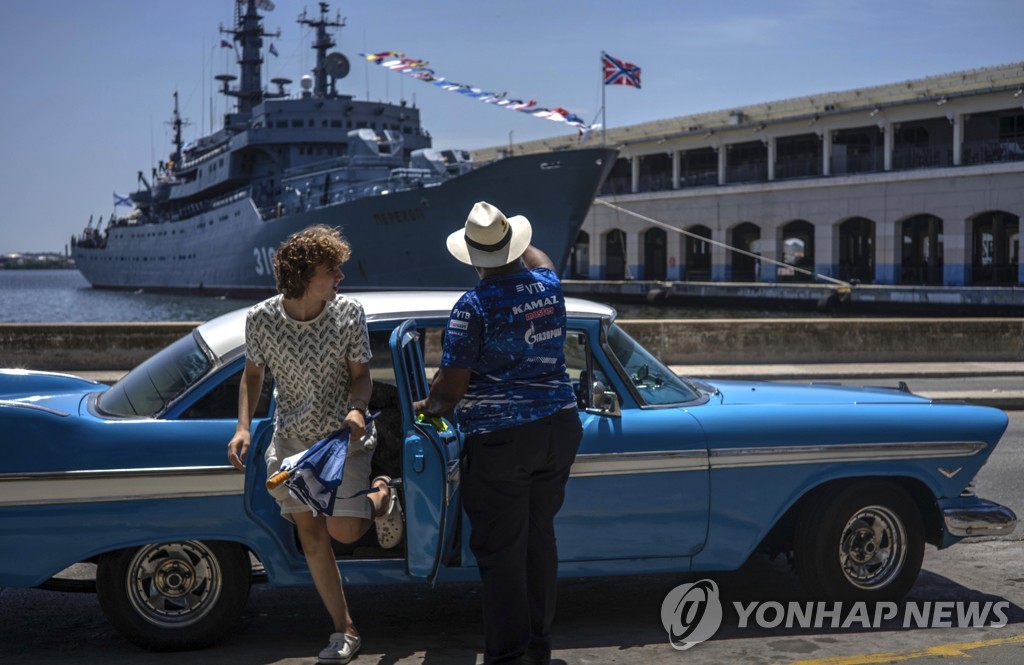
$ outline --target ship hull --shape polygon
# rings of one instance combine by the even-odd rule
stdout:
[[[359,199],[277,218],[263,219],[247,197],[194,217],[172,222],[115,227],[110,230],[105,247],[73,247],[73,255],[79,270],[95,288],[235,296],[268,294],[275,290],[272,261],[275,250],[293,232],[317,223],[341,228],[353,247],[353,256],[344,267],[346,290],[466,288],[478,281],[474,270],[449,256],[444,242],[448,234],[461,227],[474,202],[486,200],[510,215],[526,215],[533,227],[533,244],[547,253],[561,270],[600,185],[614,161],[614,150],[593,148],[554,153],[514,157],[500,160],[433,187]]]

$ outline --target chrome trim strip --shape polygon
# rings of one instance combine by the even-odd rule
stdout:
[[[960,457],[972,456],[987,447],[985,442],[925,442],[915,443],[854,444],[753,448],[715,449],[708,453],[702,449],[683,451],[654,451],[577,455],[570,477],[608,476],[634,474],[696,471],[778,465]],[[226,465],[221,466],[96,470],[15,474],[0,474],[0,507],[15,506],[240,495],[244,493],[244,475]],[[203,478],[202,487],[195,487],[198,478]]]
[[[49,472],[8,473],[0,474],[0,481],[81,478],[114,478],[128,476],[140,476],[181,475],[187,474],[196,475],[211,475],[238,471],[231,465],[218,465],[216,466],[156,467],[146,468],[103,469],[95,470],[77,470]]]
[[[849,462],[871,462],[885,460],[895,460],[964,457],[976,454],[987,447],[986,442],[976,441],[959,442],[921,442],[792,446],[784,446],[765,448],[747,448],[715,449],[710,452],[710,465],[712,469],[737,468],[760,466]]]
[[[947,508],[943,510],[943,517],[947,531],[952,535],[961,537],[972,536],[990,536],[1007,535],[1014,530],[1017,520],[1016,516],[1012,510],[1002,505],[986,501],[984,504],[967,508]]]
[[[571,470],[570,477],[582,477],[650,473],[693,471],[706,471],[708,467],[708,457],[705,449],[686,451],[661,451],[597,454],[582,454],[577,456]]]
[[[244,475],[232,467],[221,466],[99,470],[13,474],[0,474],[0,507],[83,503],[240,495],[244,493]]]
[[[11,408],[27,408],[45,412],[54,415],[64,417],[68,417],[70,414],[66,412],[29,402],[16,400],[0,400],[0,408],[10,407]]]

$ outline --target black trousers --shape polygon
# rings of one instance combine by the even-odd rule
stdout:
[[[478,562],[483,587],[482,592],[485,639],[485,663],[518,663],[527,652],[542,663],[551,657],[550,630],[554,618],[557,589],[557,551],[553,520],[563,503],[565,486],[582,437],[582,428],[576,409],[567,409],[537,421],[499,431],[466,437],[462,473],[463,503],[472,527],[470,546]]]

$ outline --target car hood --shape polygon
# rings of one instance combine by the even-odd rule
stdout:
[[[728,405],[773,404],[787,405],[802,404],[808,405],[817,404],[924,404],[931,403],[929,399],[901,390],[895,386],[889,388],[883,387],[853,387],[822,383],[793,384],[757,381],[711,381],[705,382],[718,391],[722,403]]]

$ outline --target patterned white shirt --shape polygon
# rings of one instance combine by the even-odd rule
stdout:
[[[251,307],[246,320],[246,357],[254,363],[269,369],[275,381],[275,429],[279,436],[306,439],[310,444],[339,428],[347,415],[350,399],[351,379],[346,360],[367,363],[371,358],[369,339],[363,308],[358,302],[339,294],[323,310],[315,319],[304,322],[294,320],[285,312],[280,294]]]

